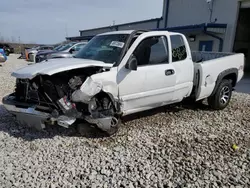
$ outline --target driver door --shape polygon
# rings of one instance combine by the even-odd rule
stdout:
[[[169,47],[168,43],[167,36],[163,35],[159,35],[155,36],[151,34],[144,33],[139,36],[135,41],[130,48],[119,66],[117,81],[119,88],[119,94],[123,104],[123,110],[124,115],[133,113],[153,108],[167,104],[173,102],[173,96],[175,87],[176,79],[176,75],[175,68],[169,62]],[[130,70],[124,67],[133,53],[137,60],[137,70]]]

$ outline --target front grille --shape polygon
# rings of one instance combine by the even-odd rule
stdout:
[[[27,100],[27,96],[29,87],[29,81],[27,80],[21,79],[17,79],[16,83],[16,87],[15,91],[16,95],[16,98],[21,101],[25,101]]]
[[[15,95],[17,99],[17,100],[22,101],[29,101],[27,100],[35,102],[39,101],[39,97],[38,90],[33,88],[30,83],[29,80],[21,79],[17,79],[16,84]]]
[[[43,85],[42,86],[36,82],[36,81],[40,82],[38,80],[18,79],[17,79],[16,83],[15,96],[17,101],[21,102],[30,103],[35,105],[36,104],[42,105],[44,106],[57,108],[57,106],[56,101],[66,95],[62,89],[66,89],[62,86],[53,84],[50,80],[47,80],[43,81]]]
[[[36,102],[40,100],[39,97],[38,91],[36,90],[29,90],[27,95],[27,99],[32,101]]]

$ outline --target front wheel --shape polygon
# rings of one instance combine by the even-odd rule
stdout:
[[[81,136],[88,137],[104,136],[111,136],[118,132],[120,121],[120,119],[118,119],[114,118],[117,120],[112,120],[111,128],[108,130],[104,131],[100,129],[97,125],[91,124],[86,122],[77,124],[76,127],[78,132]]]
[[[222,80],[218,87],[216,91],[213,95],[208,98],[208,103],[211,108],[215,110],[224,110],[222,109],[226,108],[230,101],[232,94],[232,84],[230,80]]]

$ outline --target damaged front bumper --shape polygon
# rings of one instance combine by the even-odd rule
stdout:
[[[2,100],[2,102],[7,111],[8,111],[16,117],[16,121],[20,124],[30,127],[36,128],[37,130],[41,130],[45,128],[46,128],[45,124],[52,124],[52,125],[56,123],[61,126],[67,128],[71,125],[75,123],[76,119],[77,118],[61,115],[57,117],[58,118],[53,117],[52,113],[48,112],[44,112],[39,110],[37,105],[32,105],[24,103],[18,102],[15,99],[15,97],[12,93],[11,95],[5,96]],[[108,132],[118,125],[118,120],[114,117],[100,117],[94,118],[90,116],[81,117],[84,119],[84,120],[91,124],[95,124],[97,127],[106,132]]]
[[[58,125],[59,125],[67,128],[74,123],[76,119],[65,116],[60,116],[56,119],[52,117],[51,113],[44,112],[37,110],[37,106],[19,102],[15,101],[15,95],[14,97],[12,93],[11,95],[5,96],[2,100],[2,102],[7,111],[14,115],[16,117],[16,121],[21,124],[26,126],[35,128],[39,130],[40,130],[44,129],[46,124],[54,124],[56,121]]]

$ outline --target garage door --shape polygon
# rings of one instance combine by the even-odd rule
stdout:
[[[241,8],[250,8],[250,1],[242,1],[241,4]]]

